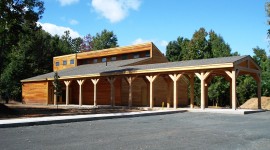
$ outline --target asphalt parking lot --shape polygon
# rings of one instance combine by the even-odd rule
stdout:
[[[243,115],[214,114],[210,113],[191,113],[189,112],[163,115],[123,118],[118,118],[101,120],[78,122],[58,124],[10,128],[0,128],[0,150],[9,149],[76,149],[137,149],[253,149],[261,149],[270,150],[270,111],[265,112]]]

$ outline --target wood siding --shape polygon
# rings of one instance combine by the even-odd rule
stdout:
[[[77,55],[77,59],[97,58],[101,57],[117,55],[122,54],[127,54],[131,53],[144,51],[149,50],[151,49],[152,43],[144,43],[146,44],[141,44],[130,46],[121,47],[113,48],[102,50],[86,52],[82,53],[78,53]]]
[[[45,82],[32,82],[24,83],[22,86],[22,99],[23,103],[30,104],[47,104],[48,102],[48,83],[47,81]]]
[[[53,59],[53,71],[57,71],[73,67],[77,66],[76,54],[69,54],[71,55],[67,55],[55,57]],[[74,64],[70,64],[71,59],[72,60],[74,61]],[[59,66],[56,66],[56,63],[59,63]],[[63,62],[66,61],[66,63],[64,66]]]

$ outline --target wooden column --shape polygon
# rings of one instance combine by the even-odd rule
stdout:
[[[115,77],[108,77],[107,79],[110,84],[111,90],[111,97],[110,95],[111,102],[111,106],[115,106],[115,89],[114,85]]]
[[[261,109],[261,81],[260,81],[258,82],[257,83],[257,89],[258,103],[258,109]]]
[[[236,72],[234,69],[232,72],[232,109],[235,110],[236,110],[237,105],[236,102],[237,99],[236,94]]]
[[[190,77],[190,108],[194,108],[194,74],[191,74]]]
[[[232,72],[228,71],[225,71],[228,76],[231,77],[232,81],[231,79],[231,99],[232,109],[235,110],[236,110],[237,105],[236,102],[237,99],[236,94],[236,81],[237,73],[235,69],[233,69]]]
[[[97,95],[96,97],[97,93],[97,88],[96,87],[99,80],[100,79],[91,79],[91,80],[94,85],[94,106],[97,106]]]
[[[128,106],[131,107],[132,105],[132,91],[133,93],[132,88],[132,83],[135,79],[137,77],[125,77],[126,80],[129,85],[129,93]]]
[[[257,82],[257,90],[258,104],[258,109],[261,109],[261,78],[260,74],[257,74],[258,77]]]
[[[57,98],[56,91],[55,89],[53,95],[54,93],[54,105],[58,104],[57,103]]]
[[[171,89],[172,91],[171,86],[172,80],[168,78],[164,77],[165,82],[166,80],[167,86],[167,93],[166,98],[167,104],[167,108],[170,108],[171,98]]]
[[[230,108],[232,108],[232,80],[230,80]]]
[[[66,86],[66,105],[69,105],[69,86],[71,82],[72,81],[64,81],[64,82]]]
[[[79,106],[82,106],[82,86],[85,81],[86,80],[77,80],[77,81],[79,85]]]
[[[146,76],[146,77],[148,80],[150,84],[150,95],[149,93],[150,99],[150,108],[153,108],[154,104],[153,99],[153,93],[154,95],[153,90],[153,83],[157,76],[158,75],[155,75],[151,76]]]
[[[211,72],[203,72],[199,73],[195,73],[197,77],[201,80],[201,109],[205,109],[205,82],[206,78],[210,75]]]
[[[183,74],[170,74],[169,76],[172,80],[174,84],[172,85],[174,85],[173,88],[173,97],[174,105],[174,109],[176,109],[178,105],[178,95],[177,86],[177,82],[180,78],[182,75]]]

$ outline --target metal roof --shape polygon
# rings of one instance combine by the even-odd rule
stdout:
[[[61,80],[62,77],[67,78],[85,77],[90,76],[96,74],[96,76],[99,76],[103,74],[106,75],[120,74],[128,72],[127,74],[130,73],[138,71],[153,70],[153,69],[157,70],[159,69],[182,68],[184,69],[188,67],[202,67],[201,69],[205,69],[202,66],[214,66],[218,64],[222,65],[223,64],[229,64],[233,67],[234,63],[240,61],[245,58],[249,57],[252,58],[249,56],[233,56],[229,57],[225,57],[215,58],[206,59],[192,60],[184,61],[172,62],[162,63],[150,64],[131,66],[128,64],[133,64],[137,62],[143,61],[152,58],[144,58],[132,59],[109,62],[108,62],[106,67],[106,63],[102,63],[92,64],[82,65],[71,68],[58,71]],[[54,72],[50,72],[52,73],[49,73],[30,78],[22,80],[22,82],[32,81],[39,80],[46,80],[49,78],[53,78],[54,74]]]

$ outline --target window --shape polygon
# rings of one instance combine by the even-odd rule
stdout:
[[[74,64],[74,59],[71,59],[70,62],[70,64]]]
[[[84,59],[82,63],[83,64],[89,64],[89,60],[85,59]]]
[[[122,55],[122,60],[124,60],[128,59],[128,55],[126,54],[124,55]]]
[[[112,56],[114,57],[111,57],[111,61],[116,61],[117,57],[116,59],[116,56]]]
[[[145,53],[145,57],[150,57],[150,51],[148,51]]]
[[[102,58],[102,62],[106,62],[108,60],[106,58]]]
[[[63,60],[63,65],[67,65],[67,61],[65,60]]]
[[[97,59],[93,59],[93,63],[97,63],[98,60]]]
[[[59,66],[59,62],[56,62],[56,66]]]
[[[139,58],[140,56],[138,53],[136,54],[135,55],[134,53],[133,58]]]

